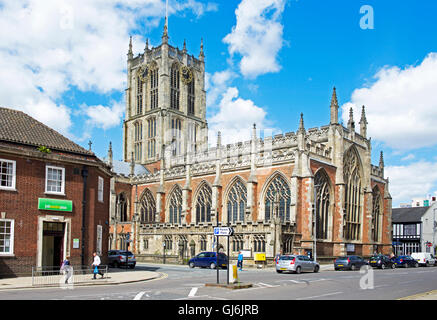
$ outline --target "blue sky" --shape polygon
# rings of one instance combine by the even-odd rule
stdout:
[[[318,127],[329,123],[329,106],[333,85],[337,88],[338,99],[342,110],[354,109],[354,120],[359,123],[361,105],[365,104],[373,150],[372,163],[377,164],[382,149],[394,205],[431,194],[437,195],[437,127],[434,123],[437,116],[437,27],[436,21],[437,1],[285,0],[169,0],[169,44],[182,48],[185,38],[189,53],[198,56],[202,37],[206,56],[208,120],[212,142],[217,131],[221,129],[225,139],[245,140],[248,134],[240,128],[249,128],[254,121],[264,134],[297,130],[300,112],[304,112],[305,128]],[[133,36],[134,55],[143,52],[146,37],[152,47],[160,44],[165,14],[165,0],[47,1],[22,0],[18,1],[0,1],[0,90],[1,105],[22,110],[66,135],[85,148],[92,139],[94,152],[101,157],[106,156],[108,145],[112,140],[115,159],[122,159],[122,123],[124,111],[124,91],[126,87],[126,58],[129,36]],[[373,29],[361,29],[360,22],[367,13],[359,13],[364,5],[373,9]]]

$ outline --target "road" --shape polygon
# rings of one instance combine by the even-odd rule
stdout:
[[[216,283],[216,270],[195,268],[191,269],[186,266],[150,264],[140,263],[135,270],[148,270],[163,273],[160,279],[137,283],[103,286],[74,287],[73,289],[51,288],[46,288],[0,291],[0,300],[147,300],[151,301],[164,300],[242,300],[250,301],[261,300],[392,300],[437,289],[437,267],[387,270],[374,270],[366,274],[355,271],[322,271],[318,273],[286,274],[278,274],[272,269],[261,270],[255,269],[247,269],[239,272],[240,281],[244,283],[253,283],[253,288],[234,290],[212,287],[205,287],[205,283]],[[220,283],[226,283],[227,270],[220,270]]]

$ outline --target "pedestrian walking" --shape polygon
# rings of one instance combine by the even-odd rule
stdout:
[[[68,282],[71,277],[72,273],[72,269],[70,261],[69,262],[70,257],[67,256],[63,262],[61,266],[61,270],[64,274],[65,275],[64,280],[65,284],[68,284]]]
[[[241,271],[243,267],[243,259],[244,259],[243,255],[241,251],[239,251],[238,258],[237,266],[239,269]]]
[[[101,275],[101,278],[105,277],[104,276],[104,274],[100,271],[99,267],[101,262],[100,258],[95,251],[93,254],[94,257],[92,267],[93,265],[93,275],[94,273],[93,279],[96,279],[97,274]]]

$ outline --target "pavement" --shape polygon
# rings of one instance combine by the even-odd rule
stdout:
[[[116,285],[121,284],[163,279],[167,277],[167,274],[161,272],[129,270],[109,269],[109,270],[105,277],[101,280],[99,275],[95,281],[91,279],[92,275],[90,275],[90,279],[79,283],[75,283],[74,286],[84,286],[107,285]],[[31,289],[36,287],[32,285],[32,277],[16,277],[14,278],[0,278],[0,291],[4,290],[23,289]],[[437,290],[426,292],[397,299],[400,300],[437,300]],[[322,264],[320,270],[321,271],[334,271],[334,266],[331,264]],[[245,270],[253,270],[258,268],[245,268]],[[262,268],[263,270],[270,269],[275,269],[270,267]]]
[[[92,278],[92,274],[89,275],[89,280],[82,280],[78,283],[70,284],[69,285],[79,286],[112,285],[116,285],[120,284],[162,279],[166,277],[166,274],[158,272],[130,270],[114,272],[110,269],[104,278],[97,277],[94,281]],[[21,289],[26,289],[39,288],[44,286],[32,286],[32,276],[25,277],[5,278],[0,279],[0,291],[4,290]],[[59,287],[59,283],[54,285],[48,285],[43,287]]]

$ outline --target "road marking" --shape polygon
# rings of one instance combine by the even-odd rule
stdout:
[[[141,292],[140,292],[135,296],[133,300],[141,300],[142,296],[147,292],[143,291]]]
[[[199,288],[195,287],[194,288],[193,287],[188,295],[188,297],[194,297],[198,289]]]
[[[272,285],[259,282],[259,283],[256,284],[262,287],[270,287],[268,288],[277,287],[280,285]]]
[[[295,300],[311,299],[323,297],[335,295],[343,293],[344,292],[334,292],[332,293],[323,294],[321,295],[308,297],[298,298]]]

